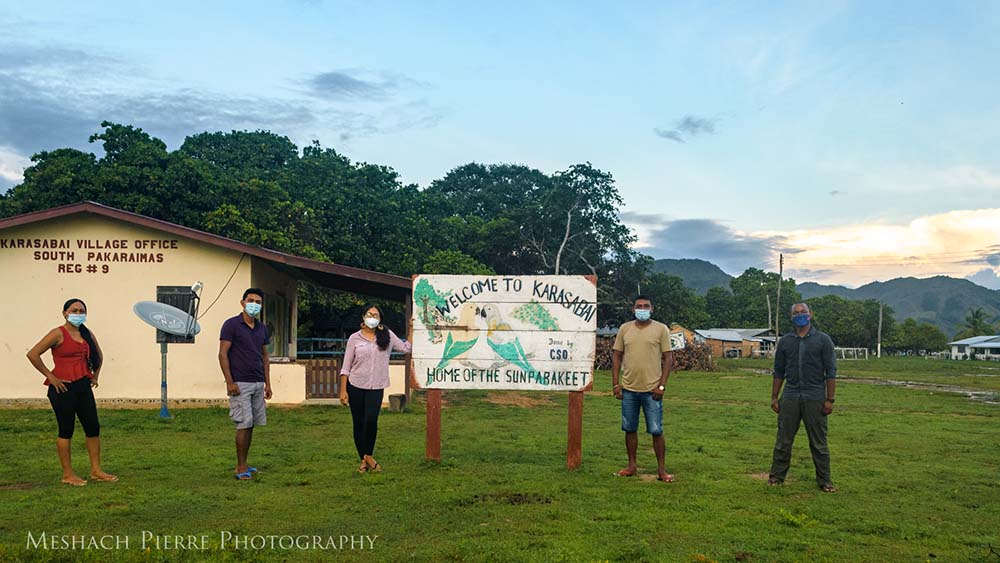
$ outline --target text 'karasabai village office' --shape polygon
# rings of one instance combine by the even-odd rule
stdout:
[[[250,245],[216,235],[94,203],[88,202],[0,219],[0,308],[6,319],[0,326],[0,399],[45,399],[43,379],[26,360],[25,354],[48,330],[62,323],[61,308],[65,299],[80,298],[89,306],[87,324],[96,334],[106,357],[97,399],[159,400],[161,385],[161,357],[155,329],[134,315],[132,305],[140,301],[170,302],[171,296],[184,295],[197,280],[203,283],[199,324],[202,331],[191,344],[169,344],[168,385],[170,400],[225,399],[225,386],[218,363],[218,334],[223,321],[239,313],[239,302],[246,287],[259,287],[266,293],[261,319],[270,330],[273,403],[297,404],[309,399],[334,397],[338,361],[297,362],[298,281],[307,280],[324,287],[404,303],[409,320],[411,279],[313,260]],[[390,366],[392,383],[385,396],[410,391],[406,364],[401,360]],[[51,365],[48,353],[43,358]]]

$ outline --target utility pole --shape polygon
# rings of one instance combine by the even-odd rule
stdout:
[[[777,292],[777,296],[774,321],[774,326],[776,338],[780,336],[779,321],[781,313],[780,303],[781,289],[783,277],[783,254],[779,254],[779,280]]]
[[[772,327],[772,312],[770,298],[768,293],[766,293],[766,297],[768,310],[768,329],[770,330]],[[766,291],[766,285],[765,287],[765,293]]]
[[[879,319],[877,335],[877,357],[881,359],[881,346],[882,336],[883,314],[883,303],[880,302],[879,315]]]

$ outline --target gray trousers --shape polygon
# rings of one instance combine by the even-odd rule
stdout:
[[[782,398],[779,403],[778,426],[776,441],[773,453],[773,460],[769,476],[781,482],[785,480],[790,465],[793,443],[801,422],[804,422],[815,469],[817,483],[820,487],[831,484],[830,457],[827,442],[827,416],[822,413],[823,401]]]

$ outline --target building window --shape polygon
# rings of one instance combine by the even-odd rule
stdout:
[[[194,314],[193,304],[191,286],[157,286],[156,291],[156,301],[170,305],[188,313],[190,315]],[[158,329],[156,331],[156,343],[194,343],[195,339],[193,335],[189,337],[180,336],[169,334]]]

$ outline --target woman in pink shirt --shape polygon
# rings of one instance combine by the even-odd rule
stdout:
[[[347,341],[340,383],[340,400],[342,404],[349,404],[352,412],[354,441],[361,463],[358,469],[360,473],[381,471],[381,465],[372,457],[377,434],[377,424],[385,389],[389,384],[389,361],[392,350],[410,353],[411,344],[402,340],[382,324],[382,312],[377,306],[369,305],[364,308],[363,322],[360,330],[352,334]]]

